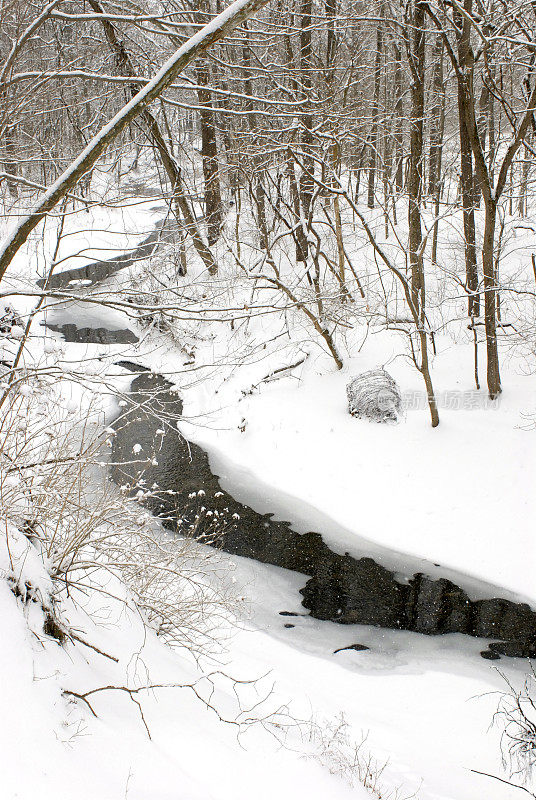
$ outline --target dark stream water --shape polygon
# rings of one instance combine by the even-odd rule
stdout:
[[[165,219],[157,223],[154,230],[133,250],[119,255],[111,259],[95,261],[83,266],[53,274],[46,285],[48,289],[63,289],[80,282],[86,282],[90,284],[95,284],[109,278],[117,272],[138,262],[151,257],[157,248],[166,243],[173,241],[175,225],[172,221]],[[45,280],[41,279],[37,282],[40,288],[44,287]]]
[[[498,658],[500,654],[527,657],[536,657],[536,615],[528,605],[500,598],[472,600],[462,586],[445,578],[432,578],[422,573],[415,573],[401,579],[370,557],[355,558],[335,553],[317,532],[300,534],[292,530],[289,523],[273,520],[270,514],[261,514],[235,499],[220,486],[218,477],[212,472],[206,452],[177,432],[175,420],[182,414],[182,402],[170,383],[160,376],[146,371],[138,375],[132,382],[129,406],[116,422],[111,471],[112,477],[118,484],[130,486],[133,492],[146,492],[144,501],[168,528],[187,535],[191,530],[228,552],[304,574],[302,605],[316,618],[344,624],[363,624],[433,635],[458,632],[495,641],[481,654],[486,658]]]
[[[143,493],[142,500],[166,527],[185,535],[193,534],[230,553],[288,569],[303,575],[302,604],[315,618],[346,624],[362,624],[434,635],[458,632],[494,641],[481,653],[484,658],[495,659],[501,655],[536,657],[536,614],[528,605],[501,598],[472,600],[463,587],[463,576],[456,582],[446,578],[433,578],[421,572],[412,573],[403,578],[368,557],[357,558],[334,552],[318,532],[296,533],[288,523],[274,520],[271,514],[261,514],[235,499],[220,486],[218,476],[212,472],[206,451],[179,433],[175,422],[182,413],[182,401],[166,379],[132,362],[117,362],[138,375],[133,378],[128,406],[116,421],[111,470],[112,478],[120,485],[128,485],[133,493]],[[64,287],[81,280],[100,281],[140,259],[147,258],[162,239],[163,227],[159,226],[138,248],[122,256],[58,274],[49,282],[51,287]],[[67,341],[109,343],[136,342],[137,338],[131,330],[110,331],[104,328],[78,328],[72,322],[61,326],[48,326],[64,335]]]

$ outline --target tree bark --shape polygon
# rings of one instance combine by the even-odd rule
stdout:
[[[474,204],[474,179],[472,150],[467,129],[464,105],[465,101],[463,90],[458,86],[458,103],[460,154],[460,183],[463,213],[465,266],[466,276],[466,289],[469,294],[468,301],[468,313],[470,317],[480,316],[480,298],[477,293],[478,285],[478,274]]]
[[[268,237],[268,229],[266,211],[266,195],[263,183],[262,164],[262,158],[254,140],[253,144],[256,150],[253,159],[253,172],[252,179],[259,232],[259,241],[261,249],[267,251],[269,246]],[[242,50],[242,54],[244,66],[244,88],[247,95],[252,97],[254,90],[251,75],[251,51],[249,43],[249,33]],[[257,124],[257,115],[255,114],[253,100],[247,100],[245,105],[247,112],[248,126],[252,135],[256,138]]]
[[[501,393],[501,385],[497,339],[496,324],[497,314],[494,247],[497,208],[495,200],[486,204],[485,213],[485,224],[482,251],[482,258],[485,298],[484,299],[487,360],[487,382],[490,396],[493,400]]]

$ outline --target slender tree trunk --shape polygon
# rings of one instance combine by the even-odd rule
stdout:
[[[4,134],[4,149],[5,155],[4,160],[6,171],[9,174],[15,176],[19,176],[19,165],[15,153],[15,145],[14,126],[6,126]],[[17,182],[9,179],[7,179],[7,184],[10,195],[13,199],[17,199],[19,195],[19,188]]]
[[[478,271],[476,249],[476,241],[474,207],[475,203],[475,177],[473,169],[473,161],[472,144],[467,123],[468,110],[467,105],[467,85],[458,80],[458,107],[460,150],[461,188],[463,213],[465,262],[466,268],[466,289],[469,294],[468,301],[468,314],[473,319],[480,314],[480,297],[476,294],[478,287]],[[467,76],[472,75],[473,62],[474,58],[471,47],[471,28],[469,20],[457,12],[454,16],[460,31],[458,38],[458,57],[461,70]],[[472,0],[466,0],[466,10],[470,14]],[[475,118],[475,135],[478,136],[478,122]]]
[[[487,354],[487,380],[490,397],[494,399],[501,393],[501,385],[497,342],[496,323],[497,313],[494,247],[497,205],[494,200],[486,204],[485,215],[485,223],[482,256],[485,298],[484,304],[485,312],[485,323]]]
[[[208,64],[204,62],[196,69],[197,81],[203,88],[198,90],[198,96],[199,102],[202,107],[199,112],[201,135],[201,151],[204,181],[204,202],[208,241],[209,246],[213,245],[219,240],[223,219],[223,207],[220,180],[215,115],[212,109],[212,99],[210,90],[207,88],[210,82],[210,72]]]
[[[256,152],[253,158],[253,174],[252,179],[259,232],[259,244],[262,249],[268,250],[268,232],[266,210],[266,199],[262,176],[262,157]],[[250,67],[251,63],[251,51],[248,39],[246,39],[242,52],[244,67],[244,88],[247,95],[252,96],[254,91],[251,75]],[[257,128],[257,116],[255,113],[253,100],[247,100],[246,106],[249,130],[254,138],[253,145],[257,151],[255,140]]]
[[[403,188],[404,179],[403,160],[403,107],[402,84],[402,55],[400,46],[396,43],[393,44],[395,63],[395,166],[395,182],[397,191],[400,192]]]
[[[428,192],[429,197],[435,197],[441,179],[440,168],[443,133],[443,126],[442,122],[444,115],[445,91],[444,85],[443,70],[444,47],[442,37],[437,35],[432,52],[433,74],[432,84],[433,104],[430,110],[430,136],[428,180]]]
[[[431,419],[431,426],[434,428],[439,425],[439,417],[437,403],[433,387],[430,370],[428,354],[427,332],[420,326],[419,331],[421,362],[419,369],[423,377],[425,383],[429,408]]]
[[[383,44],[383,28],[381,20],[377,23],[376,30],[376,41],[374,75],[374,96],[372,110],[372,117],[371,130],[369,139],[370,143],[369,152],[368,179],[367,204],[370,209],[374,208],[375,202],[375,185],[378,159],[379,143],[380,91],[381,87]],[[383,16],[383,3],[380,9],[380,17]]]
[[[301,97],[305,102],[305,109],[301,117],[302,128],[301,135],[301,143],[303,151],[303,162],[305,168],[300,176],[299,189],[302,212],[301,223],[303,227],[308,223],[314,190],[314,172],[315,164],[312,151],[313,143],[313,116],[308,104],[311,98],[312,90],[312,72],[313,74],[311,28],[312,0],[301,0],[300,13],[300,78],[302,89]],[[307,235],[304,229],[304,240],[301,247],[303,253],[306,257],[308,253]]]
[[[437,253],[439,226],[439,218],[442,181],[442,163],[446,97],[444,75],[444,44],[442,38],[439,34],[435,41],[432,57],[434,66],[433,77],[433,92],[434,102],[430,115],[431,119],[428,182],[428,194],[434,199],[434,213],[435,219],[433,231],[431,258],[433,263],[437,263]]]
[[[468,313],[470,317],[480,316],[480,299],[477,293],[478,285],[478,275],[474,204],[474,180],[472,150],[466,126],[464,105],[465,101],[463,92],[458,88],[458,95],[461,180],[460,181],[463,212],[464,244],[466,275],[466,289],[469,293],[468,304]]]
[[[443,155],[443,141],[445,125],[445,118],[446,96],[445,85],[443,82],[439,122],[438,139],[439,143],[436,166],[437,172],[437,179],[435,188],[434,205],[434,215],[435,219],[433,233],[431,258],[433,263],[437,264],[438,233],[439,235],[439,218],[441,197],[443,185],[442,169]]]
[[[494,179],[495,150],[496,144],[495,119],[495,99],[493,93],[490,92],[489,101],[488,132],[488,147],[487,162],[490,179],[493,183]],[[493,78],[495,72],[494,67],[490,68],[492,77]]]
[[[409,257],[410,261],[412,296],[414,305],[424,313],[425,300],[424,295],[424,274],[421,250],[422,238],[421,214],[424,108],[425,52],[425,35],[424,26],[425,4],[422,0],[414,0],[412,20],[411,42],[408,51],[412,76],[411,87],[410,146],[410,156],[407,187],[408,194]]]
[[[333,80],[334,76],[332,66],[334,61],[337,42],[335,27],[335,19],[337,8],[337,0],[325,0],[325,11],[327,22],[326,57],[327,80],[330,91],[333,86]]]
[[[289,158],[286,165],[286,170],[289,180],[289,187],[291,202],[294,213],[296,227],[294,232],[295,250],[295,258],[297,263],[307,263],[309,246],[308,244],[307,233],[303,220],[300,193],[295,171],[295,161],[293,153],[289,149]],[[295,98],[302,98],[302,91],[295,76],[297,71],[296,61],[291,41],[290,36],[286,35],[284,40],[287,56],[287,66],[293,70],[292,76],[290,82]]]
[[[335,86],[335,71],[333,67],[337,42],[337,35],[335,29],[335,19],[337,8],[337,0],[325,0],[325,10],[327,21],[326,60],[326,84],[329,96],[333,98]],[[337,277],[340,285],[342,301],[348,298],[348,292],[345,282],[345,256],[339,195],[335,193],[333,197],[333,213],[335,225],[338,259]],[[335,140],[330,149],[330,165],[334,180],[338,173],[340,160],[340,146]]]
[[[521,217],[524,217],[528,212],[528,186],[531,163],[531,156],[529,148],[525,145],[524,150],[524,157],[522,162],[521,175],[521,182],[518,201],[518,212]]]
[[[301,222],[301,218],[300,195],[298,183],[296,178],[294,157],[291,155],[287,162],[287,173],[289,180],[289,189],[292,206],[297,227],[294,236],[296,248],[296,261],[302,263],[306,263],[308,255],[308,243],[305,230]]]
[[[434,264],[437,264],[438,235],[439,233],[439,218],[442,187],[442,179],[437,183],[434,201],[434,215],[435,219],[434,224],[432,243],[431,259]],[[442,161],[442,147],[439,153],[438,167],[440,176],[441,175]],[[445,108],[443,104],[441,129],[444,130]]]

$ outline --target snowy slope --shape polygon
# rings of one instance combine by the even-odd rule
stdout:
[[[37,796],[44,798],[67,797],[116,799],[124,798],[233,798],[284,796],[287,786],[299,787],[318,799],[328,793],[341,798],[367,796],[364,791],[350,792],[344,782],[329,775],[318,762],[304,760],[291,750],[281,749],[275,738],[265,731],[252,732],[253,749],[245,749],[248,736],[241,742],[233,725],[221,722],[189,689],[172,688],[179,684],[197,683],[199,693],[209,697],[210,686],[201,680],[202,672],[187,652],[172,653],[119,603],[101,602],[101,622],[97,623],[82,608],[72,604],[65,611],[71,629],[94,646],[118,659],[117,665],[83,645],[70,643],[61,647],[52,637],[44,635],[39,622],[39,608],[15,598],[4,579],[0,585],[0,604],[3,626],[0,666],[1,681],[0,700],[1,711],[2,797],[26,799]],[[151,737],[150,741],[136,706],[123,691],[107,692],[91,697],[91,707],[62,692],[70,690],[79,693],[102,686],[144,686],[150,683],[169,684],[170,688],[143,692],[139,699]],[[12,528],[9,535],[13,553],[20,552],[21,559],[14,557],[14,574],[19,574],[23,558],[26,562],[23,578],[46,592],[46,573],[20,541],[27,541]],[[238,710],[232,682],[215,676],[215,691],[210,701],[221,714],[232,719]],[[259,678],[254,658],[240,663],[240,677]],[[274,713],[282,699],[274,693],[260,708],[260,715]],[[13,573],[8,557],[2,552],[2,572]],[[218,663],[211,670],[231,670]],[[302,752],[313,751],[304,744]]]
[[[379,552],[377,546],[438,563],[536,601],[533,568],[536,558],[533,521],[536,517],[536,500],[532,487],[536,466],[535,433],[523,415],[533,412],[536,380],[504,369],[506,389],[497,407],[455,410],[441,409],[441,424],[435,431],[430,427],[426,408],[408,411],[401,425],[382,426],[349,417],[346,408],[345,386],[350,376],[382,363],[376,340],[374,348],[349,362],[343,373],[305,374],[301,382],[289,379],[262,385],[255,394],[242,400],[230,418],[221,390],[217,397],[208,395],[185,406],[197,424],[184,427],[185,434],[203,444],[211,455],[213,468],[227,490],[262,512],[272,511],[295,524],[298,530],[319,530],[336,550],[356,554]],[[471,390],[470,367],[466,383],[453,380],[449,361],[471,356],[460,348],[437,359],[436,390],[465,392]],[[421,391],[415,375],[400,360],[388,368],[404,390]],[[209,414],[205,426],[199,425],[198,415],[222,403],[223,412]],[[243,434],[237,429],[241,418],[247,421]]]
[[[297,629],[285,629],[277,610],[293,610],[295,576],[240,560],[237,571],[240,581],[254,593],[250,620],[238,629],[214,668],[247,681],[270,673],[258,686],[258,696],[248,689],[242,696],[250,701],[267,696],[256,712],[260,718],[288,704],[289,715],[281,713],[277,719],[291,725],[288,734],[274,728],[277,738],[259,725],[239,739],[233,726],[222,722],[186,689],[172,688],[143,692],[139,699],[151,736],[149,740],[137,708],[123,692],[104,692],[89,698],[97,719],[86,704],[62,693],[62,689],[80,693],[105,685],[137,687],[153,683],[177,684],[197,681],[200,692],[208,694],[199,669],[186,653],[169,651],[131,615],[107,600],[105,621],[95,622],[73,604],[65,609],[70,627],[88,642],[119,659],[118,665],[80,644],[60,645],[40,631],[36,612],[15,598],[3,580],[0,597],[3,625],[1,673],[3,796],[14,798],[73,796],[84,798],[199,798],[292,798],[298,791],[312,797],[368,797],[364,790],[349,784],[354,748],[361,743],[363,759],[371,753],[379,766],[388,761],[379,785],[401,788],[401,797],[416,791],[422,800],[470,800],[480,795],[499,800],[511,797],[511,790],[469,771],[473,769],[499,773],[498,731],[488,730],[497,697],[484,694],[504,687],[492,666],[469,656],[471,648],[460,636],[455,652],[438,639],[431,651],[416,635],[383,634],[354,626],[342,627],[303,618],[292,618]],[[211,702],[222,715],[231,717],[238,710],[231,681],[216,677]],[[302,738],[297,734],[295,721],[313,718],[320,724],[325,741],[310,741],[305,723]],[[356,639],[373,647],[371,654],[348,651],[333,655],[332,650]],[[35,559],[23,576],[38,586],[47,578]],[[342,714],[347,725],[342,738],[333,736]],[[382,662],[379,646],[382,634],[389,639]],[[329,775],[339,770],[343,777]]]

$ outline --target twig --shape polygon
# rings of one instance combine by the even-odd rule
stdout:
[[[63,690],[62,695],[69,695],[77,699],[81,700],[87,705],[94,717],[98,719],[98,716],[89,702],[85,696],[85,695],[80,694],[70,690]]]
[[[97,647],[78,636],[71,631],[65,633],[69,638],[78,642],[93,650],[99,654],[115,662],[115,663],[119,663],[119,659],[101,650]]]
[[[531,797],[535,798],[536,796],[525,787],[521,786],[510,781],[499,777],[495,775],[473,769],[471,769],[471,772],[494,779],[505,784],[528,793]]]

